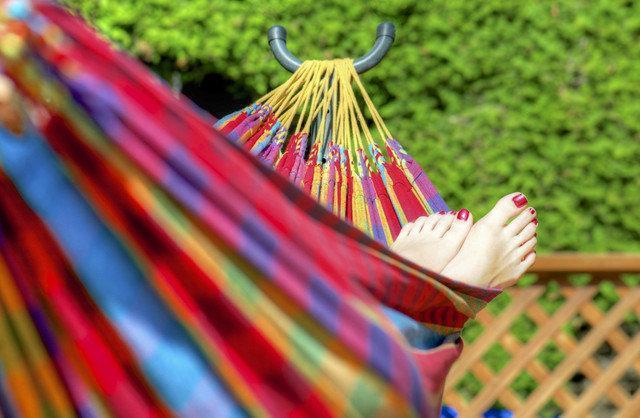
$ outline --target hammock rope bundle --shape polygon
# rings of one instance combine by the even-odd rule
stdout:
[[[348,221],[381,243],[390,245],[398,234],[403,225],[421,216],[448,209],[446,205],[422,169],[392,136],[364,87],[350,58],[328,61],[305,61],[295,72],[290,79],[246,108],[220,120],[216,126],[301,188],[338,216]],[[365,104],[366,114],[360,107],[358,97]]]
[[[382,307],[391,307],[441,335],[453,335],[499,291],[470,287],[409,264],[329,211],[212,127],[214,120],[174,93],[140,64],[112,48],[79,19],[51,1],[19,2],[0,2],[0,63],[28,108],[29,122],[18,136],[0,127],[0,415],[8,417],[150,417],[173,416],[198,417],[366,416],[435,417],[445,376],[463,347],[459,338],[427,351],[411,348],[382,312]],[[325,107],[326,101],[309,96],[309,109]],[[282,95],[274,105],[303,97]]]

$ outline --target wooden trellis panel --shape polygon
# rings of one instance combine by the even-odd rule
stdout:
[[[607,255],[562,254],[541,256],[532,271],[539,277],[534,285],[508,290],[511,300],[508,306],[494,317],[487,308],[476,318],[484,331],[471,343],[466,343],[462,356],[452,369],[445,386],[444,403],[454,407],[462,417],[479,417],[497,402],[515,412],[515,417],[537,417],[548,402],[553,402],[561,411],[563,417],[583,417],[610,418],[615,416],[631,418],[640,418],[640,333],[635,326],[631,332],[621,326],[625,320],[640,324],[640,287],[629,287],[620,279],[624,273],[640,273],[640,255]],[[550,314],[538,303],[552,281],[557,283],[563,303]],[[484,356],[496,343],[509,355],[506,364],[495,372],[485,363]],[[602,289],[602,282],[611,282],[618,300],[614,305],[604,311],[596,305],[594,300]],[[523,343],[511,333],[512,325],[523,315],[535,326],[535,333]],[[563,354],[563,359],[550,370],[537,357],[549,343]],[[536,388],[525,396],[514,391],[511,384],[524,372],[537,382]],[[469,372],[483,385],[471,398],[458,384]],[[592,278],[585,286],[573,286],[568,278],[573,274],[587,274]],[[578,334],[568,331],[567,324],[575,325],[577,321],[585,331]],[[622,382],[625,373],[633,373],[637,380]],[[575,376],[579,376],[580,388],[573,384]],[[598,353],[603,346],[608,354]]]

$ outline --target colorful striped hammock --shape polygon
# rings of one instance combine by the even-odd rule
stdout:
[[[392,136],[368,95],[350,58],[330,61],[305,61],[289,80],[251,105],[220,120],[216,126],[224,133],[238,142],[321,203],[336,215],[349,222],[383,244],[391,245],[404,224],[431,213],[449,210],[422,169]],[[358,103],[358,94],[365,103],[371,120],[367,120]],[[372,125],[377,135],[371,133],[368,125]]]
[[[51,1],[1,1],[0,14],[0,63],[28,106],[29,120],[20,136],[0,128],[0,413],[6,417],[107,417],[191,416],[195,417],[436,416],[444,378],[463,347],[459,337],[432,350],[414,350],[381,311],[390,307],[442,335],[453,335],[498,292],[470,287],[426,271],[405,261],[325,209],[299,189],[211,127],[215,120],[170,90],[140,64],[109,46],[82,22]]]

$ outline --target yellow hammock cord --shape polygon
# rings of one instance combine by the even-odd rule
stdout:
[[[327,124],[331,123],[334,143],[354,153],[359,149],[366,150],[376,142],[356,96],[355,86],[369,113],[380,144],[384,144],[391,137],[390,133],[375,106],[366,91],[353,65],[353,59],[337,59],[328,61],[306,60],[289,80],[259,99],[257,103],[267,105],[273,114],[287,130],[295,123],[295,129],[292,133],[309,133],[315,120],[316,130],[320,136],[324,135]],[[360,167],[351,167],[359,173]],[[328,120],[328,114],[332,115],[330,122]]]

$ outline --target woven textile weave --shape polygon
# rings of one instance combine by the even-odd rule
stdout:
[[[151,417],[156,416],[230,417],[437,416],[439,392],[447,372],[463,348],[460,338],[428,351],[412,349],[381,310],[390,307],[444,336],[458,332],[465,322],[497,294],[497,290],[473,288],[417,268],[332,214],[280,175],[211,127],[215,120],[178,96],[136,61],[113,49],[83,22],[52,2],[3,2],[0,17],[0,56],[4,73],[10,77],[27,104],[31,122],[21,136],[0,129],[0,410],[3,416]]]
[[[326,61],[305,61],[290,79],[249,106],[218,121],[216,127],[291,181],[339,217],[349,222],[381,243],[391,245],[404,224],[439,211],[449,211],[447,206],[423,170],[390,133],[363,85],[350,58]],[[365,104],[367,112],[360,109],[359,96]]]

